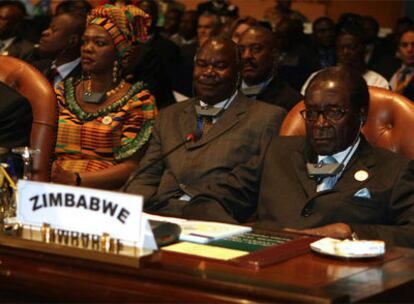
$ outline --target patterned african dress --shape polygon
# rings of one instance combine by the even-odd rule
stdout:
[[[142,83],[137,83],[131,87],[126,95],[112,104],[93,113],[86,112],[82,110],[75,99],[75,87],[72,77],[57,85],[56,91],[59,108],[58,134],[56,148],[56,162],[64,169],[73,172],[88,172],[101,170],[115,165],[131,156],[145,145],[149,140],[153,123],[157,112],[154,99],[148,90],[144,89]]]

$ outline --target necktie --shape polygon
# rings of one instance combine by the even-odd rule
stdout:
[[[317,192],[323,191],[325,190],[329,190],[333,188],[337,180],[338,176],[330,176],[323,178],[320,184],[318,184],[317,188]],[[330,156],[327,156],[319,163],[324,164],[333,164],[337,163],[336,159],[334,157]]]
[[[49,72],[47,76],[47,78],[52,86],[54,85],[55,79],[58,75],[60,75],[56,67],[52,67]]]
[[[202,124],[203,134],[207,134],[210,129],[213,125],[213,117],[204,115],[202,117]]]

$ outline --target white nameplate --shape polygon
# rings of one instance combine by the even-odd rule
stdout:
[[[67,186],[63,185],[19,180],[18,185],[17,214],[17,220],[22,223],[33,225],[41,225],[44,223],[48,223],[54,228],[85,233],[101,235],[107,232],[111,238],[117,238],[125,241],[136,242],[139,247],[144,246],[144,231],[146,224],[143,220],[142,213],[143,200],[141,196],[127,194],[80,187]]]

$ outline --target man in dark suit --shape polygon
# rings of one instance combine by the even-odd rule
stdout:
[[[298,102],[302,99],[302,96],[294,89],[284,81],[275,75],[275,43],[272,32],[267,28],[258,26],[250,28],[242,34],[238,43],[241,51],[242,63],[242,92],[248,97],[259,100],[282,107],[288,111]]]
[[[201,187],[216,183],[225,177],[229,172],[255,155],[262,155],[272,135],[277,133],[285,113],[281,108],[248,99],[238,92],[238,84],[240,61],[237,47],[229,38],[209,38],[199,50],[195,61],[194,82],[197,98],[178,103],[161,111],[156,121],[149,147],[141,163],[142,169],[184,141],[188,134],[203,129],[203,135],[199,141],[186,144],[164,159],[156,163],[139,174],[125,187],[127,192],[144,195],[146,211],[154,211],[165,214],[222,221],[246,221],[256,208],[254,204],[235,205],[225,209],[219,204],[194,204],[190,201],[193,196],[199,194]]]
[[[307,89],[305,97],[305,109],[301,113],[306,123],[307,137],[277,137],[271,142],[264,158],[255,156],[243,166],[239,166],[227,179],[219,182],[215,188],[209,188],[210,194],[193,198],[200,203],[213,197],[224,206],[254,201],[258,194],[258,224],[265,227],[286,228],[303,233],[340,238],[381,239],[390,244],[414,247],[414,162],[406,159],[399,155],[383,149],[370,146],[359,132],[367,117],[369,95],[366,83],[358,73],[345,67],[333,67],[323,71],[314,78]]]
[[[128,80],[132,82],[143,81],[148,87],[151,93],[155,96],[157,107],[160,109],[175,103],[175,99],[172,90],[172,80],[175,76],[172,66],[180,60],[180,50],[178,46],[170,40],[162,36],[157,28],[158,14],[158,6],[156,1],[152,0],[143,0],[138,3],[138,7],[140,8],[152,17],[152,22],[149,31],[149,37],[147,41],[138,45],[136,49],[136,55],[130,57],[131,60],[126,72]]]
[[[22,24],[24,17],[26,13],[24,5],[18,1],[12,1],[7,0],[3,1],[0,1],[0,54],[19,58],[25,60],[29,57],[33,49],[33,45],[28,41],[22,38],[19,34],[20,28]]]
[[[36,52],[31,60],[31,64],[44,74],[53,86],[69,77],[79,78],[82,72],[80,62],[80,54],[81,38],[85,28],[86,16],[78,13],[77,14],[73,13],[62,13],[54,17],[48,28],[42,32],[42,36],[37,47]]]
[[[32,121],[32,114],[31,107],[27,99],[2,82],[0,82],[0,147],[5,147],[9,148],[28,145],[30,141],[30,133]]]
[[[0,82],[0,147],[10,149],[15,147],[26,146],[30,146],[30,137],[32,122],[32,112],[31,107],[27,99],[2,82]],[[0,155],[0,159],[2,162],[6,158],[8,158],[8,162],[12,162],[15,170],[18,173],[22,171],[22,166],[21,157],[15,154],[9,153],[5,155]]]

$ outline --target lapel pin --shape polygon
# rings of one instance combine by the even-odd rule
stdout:
[[[366,180],[369,176],[368,172],[364,170],[358,170],[354,175],[355,180],[359,181],[361,182]]]
[[[102,119],[102,123],[106,125],[110,125],[112,122],[112,118],[110,116],[106,116]]]

